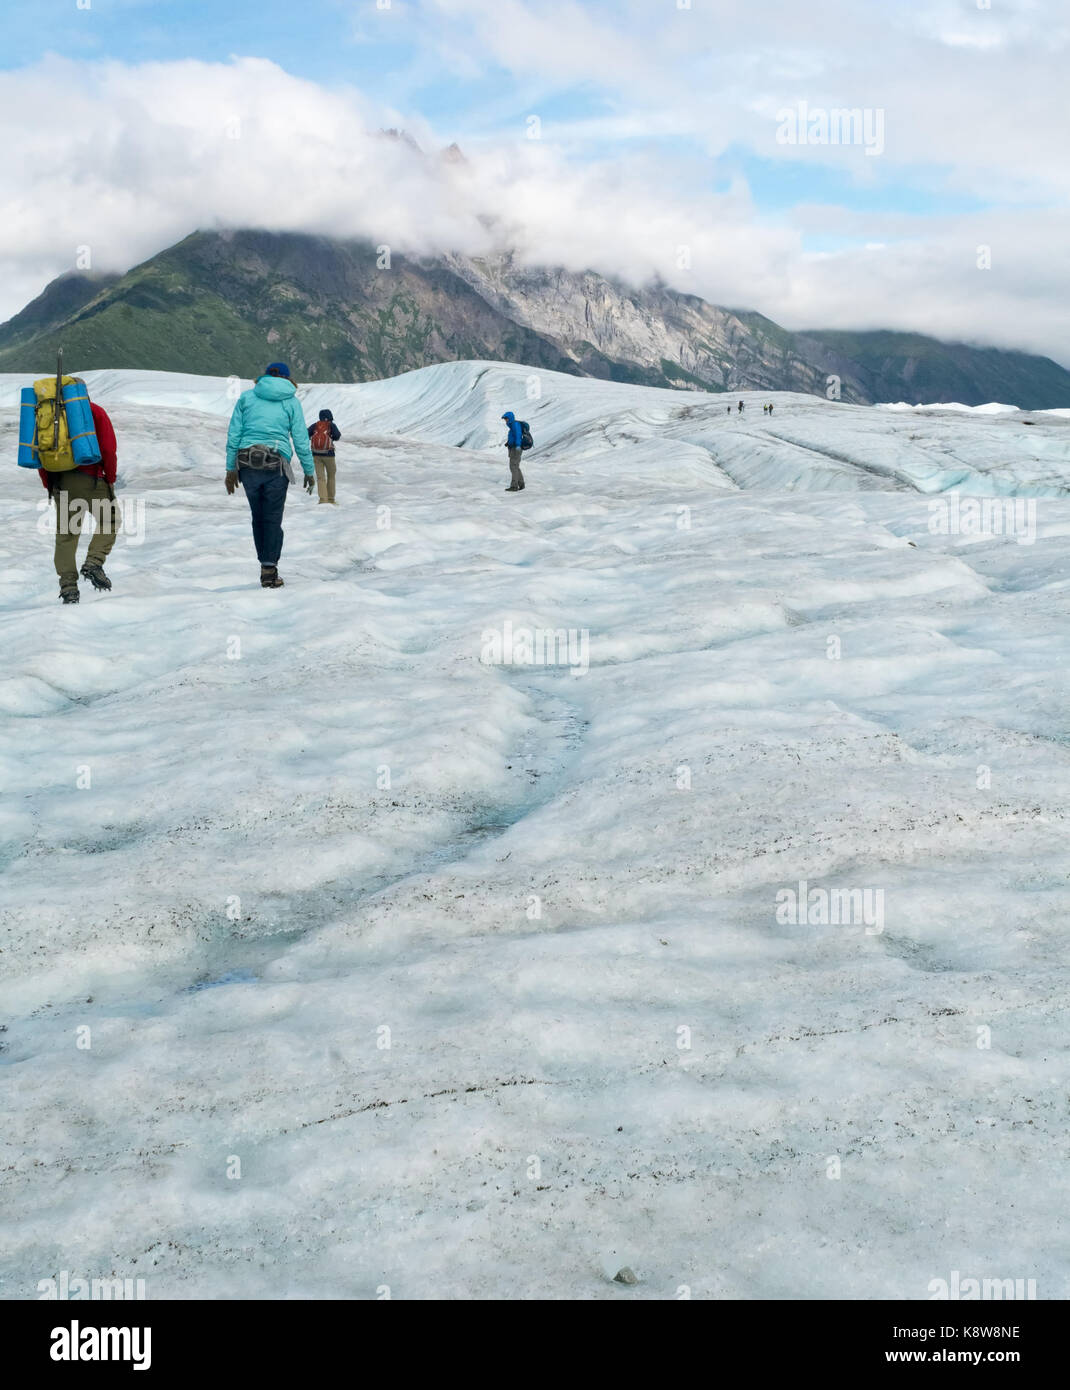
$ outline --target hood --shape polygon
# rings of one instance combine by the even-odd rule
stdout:
[[[511,424],[515,421],[515,416],[513,412],[509,411],[503,414],[501,418]]]
[[[285,378],[263,376],[257,380],[253,389],[255,394],[262,399],[277,401],[285,400],[296,395],[296,389],[292,381]]]
[[[333,422],[333,415],[330,409],[323,409],[319,411],[319,420],[324,421]]]

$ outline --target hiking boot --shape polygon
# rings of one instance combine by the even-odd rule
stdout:
[[[77,583],[64,585],[60,590],[59,596],[63,603],[68,604],[76,604],[81,600]]]
[[[521,489],[516,485],[510,485],[504,490],[508,492],[517,491]]]
[[[275,566],[263,566],[262,564],[260,581],[263,588],[274,588],[283,587],[284,583]]]
[[[94,588],[98,590],[108,590],[112,589],[112,584],[105,572],[102,562],[88,559],[82,564],[81,575],[90,581]]]

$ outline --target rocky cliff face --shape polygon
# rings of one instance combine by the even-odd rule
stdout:
[[[790,333],[758,313],[718,307],[658,284],[637,290],[596,272],[521,265],[509,254],[478,260],[455,255],[426,259],[394,256],[389,266],[381,265],[371,244],[293,234],[200,231],[122,276],[99,281],[64,276],[0,330],[0,371],[48,371],[59,344],[76,367],[135,367],[249,377],[274,357],[286,359],[300,380],[361,381],[386,377],[432,363],[461,359],[500,360],[608,379],[697,390],[795,390],[824,395],[829,375],[839,376],[843,399],[862,403],[883,400],[982,402],[997,399],[1031,408],[1070,404],[1070,374],[1049,359],[943,343],[912,334]]]
[[[630,364],[663,377],[657,384],[718,390],[750,388],[824,390],[824,377],[790,348],[790,335],[756,313],[746,317],[661,286],[636,291],[592,272],[573,273],[562,269],[518,266],[511,257],[477,261],[454,257],[448,260],[454,272],[501,312],[538,333],[561,343],[581,368],[588,369],[592,347],[599,357],[623,365]]]

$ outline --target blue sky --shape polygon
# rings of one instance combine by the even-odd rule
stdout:
[[[404,36],[409,26],[402,3],[380,11],[373,2],[348,4],[346,0],[296,0],[295,4],[247,0],[90,0],[90,9],[76,10],[77,0],[6,0],[3,13],[4,42],[0,68],[18,68],[50,51],[87,60],[110,59],[133,63],[191,58],[225,62],[234,54],[270,58],[296,75],[331,84],[354,83],[378,87],[384,94],[415,56],[419,45]]]
[[[290,70],[310,77],[326,58],[339,81],[346,75],[358,31],[378,28],[374,21],[391,13],[329,0],[303,0],[299,5],[277,5],[240,0],[91,0],[89,9],[76,9],[77,0],[8,0],[3,13],[4,46],[0,67],[19,67],[51,50],[71,57],[112,58],[127,62],[189,58],[225,60],[235,52],[274,58]]]
[[[231,222],[269,202],[267,225],[316,229],[295,181],[328,171],[338,179],[339,233],[393,236],[400,246],[479,252],[488,220],[499,222],[527,259],[550,258],[642,280],[654,273],[720,302],[749,303],[790,326],[900,326],[1040,348],[1066,356],[1064,244],[1069,193],[1062,97],[1070,24],[1063,0],[996,0],[986,13],[972,0],[899,0],[886,6],[822,0],[821,12],[784,0],[597,0],[355,0],[88,0],[6,0],[0,49],[0,137],[26,170],[0,191],[0,318],[65,265],[72,241],[97,247],[97,264],[121,269],[199,226]],[[879,113],[887,134],[874,158],[858,145],[805,147],[778,139],[780,115],[802,102],[812,110],[848,107]],[[385,125],[409,129],[429,154],[456,140],[473,165],[464,191],[376,146],[373,133]],[[88,172],[97,189],[66,225],[36,224],[24,183],[64,180],[83,190]],[[49,130],[73,123],[89,151],[87,167],[49,170]],[[274,196],[279,160],[296,164],[287,200]],[[215,134],[234,118],[241,121],[242,143],[221,149]],[[993,246],[993,273],[978,277],[977,248]],[[679,246],[688,247],[688,271],[677,273]],[[540,120],[538,143],[528,140],[531,115]]]

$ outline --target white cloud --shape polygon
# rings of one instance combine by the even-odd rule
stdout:
[[[985,11],[973,0],[900,0],[894,5],[861,4],[856,0],[821,0],[819,7],[786,0],[693,0],[692,9],[678,10],[670,0],[423,0],[410,35],[432,55],[447,39],[490,77],[500,64],[508,69],[518,101],[552,94],[578,82],[628,113],[701,140],[712,155],[741,142],[769,159],[822,161],[828,153],[777,145],[775,111],[804,99],[812,106],[880,108],[887,114],[889,165],[944,167],[959,184],[983,193],[993,178],[1002,195],[1029,199],[1070,198],[1070,165],[1066,160],[1065,53],[1070,47],[1070,13],[1063,0],[997,0]]]
[[[540,142],[515,134],[462,139],[470,162],[452,166],[376,134],[381,127],[405,127],[432,153],[457,136],[456,128],[436,132],[411,112],[377,106],[355,89],[332,92],[254,57],[220,63],[83,64],[52,57],[29,69],[0,74],[0,136],[7,156],[0,194],[0,318],[12,314],[88,246],[96,269],[124,270],[201,226],[256,226],[368,237],[401,250],[482,252],[512,241],[529,260],[601,269],[640,282],[655,274],[714,302],[758,309],[790,327],[900,327],[1028,348],[1067,359],[1066,214],[1057,206],[1038,213],[1037,204],[1070,192],[1061,131],[1053,128],[1048,76],[1040,74],[1016,107],[999,99],[1022,82],[1022,69],[993,73],[991,110],[966,103],[951,66],[966,58],[941,46],[946,81],[919,85],[922,40],[916,30],[883,30],[891,55],[863,57],[870,88],[847,82],[856,45],[873,38],[873,27],[845,5],[836,43],[823,56],[795,6],[784,7],[784,25],[768,33],[770,63],[751,87],[732,66],[731,19],[754,8],[729,0],[717,9],[728,25],[712,50],[694,47],[695,34],[709,35],[709,17],[664,6],[655,25],[648,5],[616,19],[616,36],[604,32],[612,14],[567,3],[547,5],[542,28],[522,1],[428,0],[420,17],[472,26],[474,62],[515,64],[521,110],[526,79],[537,89],[559,74],[554,47],[581,55],[618,114],[569,122],[558,142],[550,121]],[[957,192],[999,187],[1010,207],[958,219],[860,215],[841,208],[802,207],[775,220],[761,216],[739,178],[725,195],[709,192],[710,167],[669,158],[649,137],[663,130],[700,135],[711,152],[742,142],[780,160],[845,160],[872,177],[861,151],[777,146],[768,110],[795,100],[850,100],[861,89],[887,96],[889,156],[946,163]],[[816,232],[858,239],[858,249],[817,257],[805,253],[804,235]],[[706,62],[726,80],[688,89],[671,70],[673,57],[692,75]],[[899,41],[915,45],[914,71],[893,71]],[[993,270],[976,270],[976,247],[993,246]],[[680,246],[690,248],[692,270],[676,269]],[[437,42],[433,23],[420,28],[428,46]],[[584,64],[573,57],[566,77],[572,81]],[[601,158],[589,157],[595,133]]]

